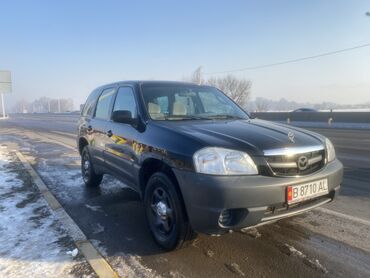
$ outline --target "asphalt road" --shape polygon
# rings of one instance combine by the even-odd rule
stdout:
[[[329,137],[336,147],[337,155],[346,168],[341,194],[337,200],[320,209],[247,232],[235,232],[219,237],[199,235],[192,245],[179,251],[165,253],[154,244],[146,225],[143,208],[140,202],[138,195],[111,177],[106,177],[100,189],[88,189],[83,186],[79,171],[79,157],[75,150],[75,123],[78,116],[72,115],[15,115],[9,119],[0,121],[0,144],[13,144],[32,160],[35,168],[52,192],[82,230],[104,255],[113,267],[122,275],[132,273],[136,276],[191,277],[316,277],[320,276],[339,277],[361,277],[370,276],[370,130],[315,129],[315,131]]]

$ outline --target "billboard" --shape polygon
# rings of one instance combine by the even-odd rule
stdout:
[[[11,93],[12,89],[11,75],[10,71],[0,71],[0,94],[7,93]]]

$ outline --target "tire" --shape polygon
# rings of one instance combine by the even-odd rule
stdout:
[[[157,172],[150,177],[145,190],[144,201],[145,210],[148,224],[153,237],[159,246],[168,251],[178,249],[184,246],[184,244],[189,242],[189,239],[194,235],[186,216],[185,209],[181,196],[177,188],[171,180],[165,173]]]
[[[81,156],[81,171],[84,182],[86,186],[91,187],[95,187],[99,186],[102,180],[103,176],[104,175],[98,174],[96,174],[91,159],[88,148],[88,146],[85,146],[82,151]]]

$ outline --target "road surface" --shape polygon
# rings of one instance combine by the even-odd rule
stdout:
[[[122,276],[163,277],[298,277],[361,277],[370,276],[370,130],[311,129],[330,138],[336,147],[337,155],[346,168],[341,194],[336,201],[306,214],[248,231],[230,233],[221,237],[201,235],[188,247],[178,251],[166,253],[157,247],[153,241],[146,225],[143,208],[138,195],[111,177],[105,177],[101,189],[89,189],[84,187],[79,171],[79,156],[75,149],[76,115],[14,115],[10,119],[0,121],[0,144],[12,145],[26,155],[47,186],[81,229],[105,257],[115,270]]]

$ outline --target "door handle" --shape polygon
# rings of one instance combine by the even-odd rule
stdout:
[[[108,137],[112,137],[113,135],[112,131],[110,130],[109,129],[106,133],[106,134]]]

